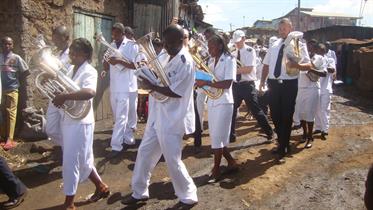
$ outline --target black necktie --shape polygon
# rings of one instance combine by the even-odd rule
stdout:
[[[236,76],[236,80],[238,83],[241,79],[241,74],[237,74]],[[238,48],[237,60],[240,61],[240,51]]]
[[[275,67],[274,71],[274,75],[277,79],[281,74],[282,62],[283,54],[283,50],[285,45],[283,43],[279,51]]]

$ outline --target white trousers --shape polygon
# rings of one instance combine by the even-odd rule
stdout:
[[[93,147],[93,143],[94,123],[90,124],[62,124],[61,128],[62,132],[63,144],[63,160],[62,171],[64,187],[64,192],[66,196],[75,195],[77,190],[78,184],[86,180],[89,176],[91,172],[97,173],[96,169],[94,165]]]
[[[233,104],[220,104],[216,106],[208,106],[208,123],[211,141],[211,148],[214,149],[223,148],[229,145],[229,138],[232,118],[233,112]]]
[[[315,130],[320,130],[327,133],[329,128],[330,113],[331,107],[331,98],[332,94],[330,93],[324,93],[320,95],[320,100],[319,105],[317,111],[315,122]]]
[[[196,100],[196,104],[200,122],[201,128],[202,132],[203,130],[203,124],[204,116],[205,106],[207,98],[207,95],[200,89],[198,89],[197,92]]]
[[[138,97],[138,93],[136,92],[130,92],[129,95],[129,106],[128,123],[128,127],[132,129],[136,129],[137,127],[137,113]]]
[[[132,188],[133,192],[132,196],[137,199],[146,198],[150,197],[148,188],[150,183],[151,174],[163,153],[167,166],[169,175],[171,179],[176,195],[182,203],[191,204],[198,202],[197,193],[197,189],[184,164],[181,159],[182,147],[182,135],[157,132],[152,126],[147,126],[145,132],[144,136],[139,147],[132,179]]]
[[[53,142],[60,146],[63,146],[62,140],[61,125],[61,118],[60,109],[59,109],[56,107],[50,102],[49,102],[46,115],[46,125],[45,130],[48,137],[50,137]]]
[[[110,98],[114,121],[113,131],[111,140],[111,144],[112,150],[117,151],[121,151],[123,148],[122,144],[125,142],[125,137],[126,131],[128,136],[132,131],[132,129],[127,129],[128,125],[129,109],[129,93],[111,93]],[[131,143],[131,139],[127,140],[126,144],[134,144],[134,140],[132,137],[132,141]]]

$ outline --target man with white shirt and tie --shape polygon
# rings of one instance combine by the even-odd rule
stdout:
[[[240,107],[243,99],[246,104],[250,109],[251,112],[256,119],[259,125],[265,133],[269,142],[273,136],[273,132],[271,127],[266,116],[260,106],[258,102],[258,92],[255,87],[256,75],[256,60],[257,58],[255,50],[251,47],[245,44],[245,34],[242,30],[238,30],[234,32],[232,40],[235,44],[237,50],[233,53],[236,57],[242,64],[242,66],[237,68],[237,73],[236,82],[233,83],[234,106],[231,126],[230,141],[234,142],[236,138],[235,132],[237,111],[238,107]]]
[[[291,129],[298,87],[298,75],[290,76],[286,71],[286,67],[285,62],[282,62],[284,53],[283,50],[285,46],[284,41],[292,30],[292,24],[290,20],[284,17],[279,23],[278,31],[280,38],[274,42],[272,46],[268,50],[263,62],[264,66],[263,66],[261,82],[259,87],[262,92],[267,78],[268,92],[270,100],[269,103],[271,114],[278,140],[279,145],[277,149],[279,163],[284,163],[285,161],[284,156],[288,153],[290,148],[289,143],[291,133]],[[300,41],[301,62],[297,63],[289,60],[289,67],[295,68],[304,71],[309,70],[311,65],[306,45]]]

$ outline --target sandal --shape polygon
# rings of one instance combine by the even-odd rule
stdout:
[[[305,148],[311,148],[312,146],[313,139],[314,138],[310,137],[306,139],[308,140],[307,141],[305,145]]]
[[[109,188],[106,188],[105,191],[97,191],[96,189],[95,193],[88,198],[88,201],[92,202],[96,202],[104,198],[106,198],[110,195],[110,191]]]
[[[14,141],[8,141],[2,146],[3,148],[3,149],[7,151],[8,150],[15,148],[17,145],[18,144]]]

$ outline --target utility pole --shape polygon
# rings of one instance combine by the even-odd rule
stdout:
[[[230,31],[232,31],[232,23],[228,24],[230,25]]]
[[[300,31],[300,0],[298,0],[298,4],[297,15],[297,26],[296,30]]]
[[[243,16],[243,27],[245,27],[245,16]]]

